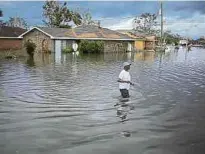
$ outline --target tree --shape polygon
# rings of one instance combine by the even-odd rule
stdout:
[[[44,12],[43,10],[43,15],[45,18],[44,22],[45,22],[47,26],[52,27],[64,27],[69,28],[72,27],[68,24],[72,21],[75,25],[80,25],[82,19],[79,13],[77,12],[72,11],[67,8],[67,4],[65,1],[63,4],[59,2],[55,1],[46,1],[44,5],[43,6]]]
[[[103,52],[104,48],[104,42],[102,41],[95,41],[81,40],[79,44],[79,51],[83,53],[98,53]]]
[[[26,41],[28,42],[25,42],[24,47],[25,47],[27,52],[30,57],[33,57],[34,55],[35,50],[36,48],[36,44],[30,41]]]
[[[157,19],[157,15],[156,14],[144,13],[139,16],[141,17],[135,17],[133,21],[133,29],[136,31],[138,31],[150,34],[151,33],[157,31],[154,29],[157,24],[156,19]]]
[[[0,19],[0,26],[4,26],[5,24],[2,19],[1,21]],[[3,17],[3,12],[4,11],[0,10],[0,17]]]
[[[92,16],[89,10],[90,9],[86,9],[86,10],[81,8],[81,10],[80,8],[78,12],[80,12],[82,16],[82,24],[85,25],[92,25],[97,24],[93,21],[95,20],[92,20]]]
[[[169,44],[173,44],[178,45],[180,40],[181,36],[177,34],[173,34],[171,31],[168,31],[164,32],[164,38],[166,43]]]
[[[6,22],[6,25],[12,27],[17,27],[26,28],[27,30],[28,26],[27,23],[23,18],[17,17],[10,17],[9,21]]]
[[[0,11],[0,17],[4,16],[3,15],[3,13],[1,9]]]
[[[92,16],[89,9],[83,8],[78,8],[77,7],[76,12],[79,12],[81,14],[82,20],[81,19],[82,23],[80,24],[85,25],[97,25],[97,24],[92,18]]]

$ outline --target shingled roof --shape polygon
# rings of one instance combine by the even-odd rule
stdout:
[[[133,38],[125,34],[120,33],[116,31],[111,30],[106,28],[99,27],[94,25],[83,25],[71,29],[61,28],[55,28],[41,27],[37,27],[37,29],[43,32],[49,36],[54,39],[97,39],[114,40],[133,40]]]
[[[27,31],[25,30],[27,29],[24,29],[17,27],[1,26],[0,29],[0,37],[9,37],[7,38],[12,37],[17,37]]]

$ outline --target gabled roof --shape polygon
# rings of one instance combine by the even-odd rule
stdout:
[[[39,27],[35,27],[32,29],[21,35],[20,37],[22,37],[34,29],[36,29],[42,32],[48,36],[52,39],[85,39],[104,40],[134,40],[133,38],[125,34],[120,33],[109,29],[96,26],[92,25],[83,25],[71,29],[63,28],[57,28]]]
[[[23,29],[18,27],[16,27],[2,26],[0,28],[0,38],[18,38],[18,36],[27,31],[25,30],[27,29]]]

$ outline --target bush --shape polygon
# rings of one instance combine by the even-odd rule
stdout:
[[[69,47],[64,48],[62,51],[64,53],[70,53],[74,52],[73,48],[69,46]]]
[[[82,40],[81,42],[80,40],[79,47],[79,51],[85,53],[99,53],[103,51],[104,49],[104,42],[102,41],[94,41]]]
[[[28,41],[23,45],[26,47],[26,48],[28,55],[33,56],[34,54],[34,52],[36,48],[36,44],[32,42]]]

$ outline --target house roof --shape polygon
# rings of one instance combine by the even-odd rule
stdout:
[[[122,33],[126,33],[130,36],[137,39],[141,39],[140,38],[147,41],[156,41],[156,36],[155,35],[147,34],[142,32],[138,32],[133,30],[117,30],[117,31]]]
[[[112,40],[134,40],[133,38],[125,34],[120,33],[116,31],[111,30],[106,28],[99,27],[94,25],[82,25],[74,28],[69,29],[63,28],[57,28],[39,27],[34,27],[32,30],[36,28],[37,29],[45,34],[49,36],[53,39],[87,39]],[[31,30],[21,35],[22,38],[25,34],[26,34],[31,31]]]
[[[64,37],[66,32],[70,29],[64,28],[57,28],[43,27],[37,27],[44,32],[45,32],[51,36],[54,37]]]
[[[146,34],[141,32],[137,32],[133,30],[127,30],[123,29],[125,30],[121,29],[123,30],[117,30],[118,32],[125,33],[129,33],[133,35],[134,36],[142,38],[148,35],[146,35]]]
[[[136,40],[140,40],[145,41],[147,39],[145,37],[141,36],[137,36],[127,31],[119,31],[119,32],[127,35],[132,38]]]
[[[0,28],[0,38],[18,38],[18,36],[24,33],[25,31],[26,33],[26,29],[24,29],[17,27],[2,26]]]

